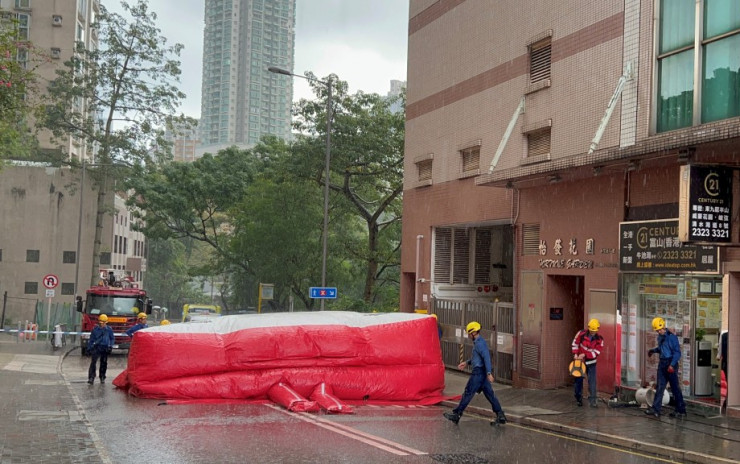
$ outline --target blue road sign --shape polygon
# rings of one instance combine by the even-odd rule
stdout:
[[[337,287],[310,287],[310,297],[314,299],[337,299]]]

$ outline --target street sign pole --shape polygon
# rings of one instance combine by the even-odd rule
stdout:
[[[47,316],[47,328],[46,326],[47,334],[47,341],[51,340],[50,339],[50,324],[51,302],[52,297],[54,297],[54,288],[56,288],[59,282],[58,276],[52,274],[48,274],[43,277],[42,282],[43,286],[47,289],[46,292],[46,296],[48,297]]]
[[[51,302],[52,298],[50,297],[48,298],[47,317],[47,337],[47,341],[50,341],[50,320],[51,306]]]

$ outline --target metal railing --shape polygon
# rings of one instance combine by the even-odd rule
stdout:
[[[470,358],[472,351],[472,342],[467,336],[465,329],[468,322],[477,320],[481,325],[481,335],[488,342],[495,377],[498,382],[507,383],[512,383],[515,363],[515,310],[512,303],[498,302],[485,302],[470,300],[457,300],[432,298],[431,307],[431,312],[436,314],[442,328],[442,338],[441,342],[443,361],[446,367],[455,368],[462,361]]]

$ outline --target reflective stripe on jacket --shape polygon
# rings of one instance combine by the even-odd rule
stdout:
[[[592,336],[590,335],[588,330],[581,330],[575,336],[572,343],[572,353],[576,355],[585,354],[585,364],[588,365],[595,364],[597,358],[600,354],[603,347],[603,338],[597,333]]]

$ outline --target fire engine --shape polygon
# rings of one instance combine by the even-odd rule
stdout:
[[[76,310],[82,313],[81,330],[83,334],[81,338],[81,351],[83,356],[87,354],[87,343],[89,339],[89,333],[98,323],[98,319],[101,314],[108,315],[108,324],[113,330],[115,337],[114,349],[128,349],[132,339],[123,333],[137,323],[137,314],[142,311],[150,315],[152,311],[152,301],[147,296],[146,291],[140,288],[128,278],[118,279],[113,271],[107,271],[107,278],[101,278],[97,285],[86,290],[86,299],[83,306],[82,296],[76,296]]]

